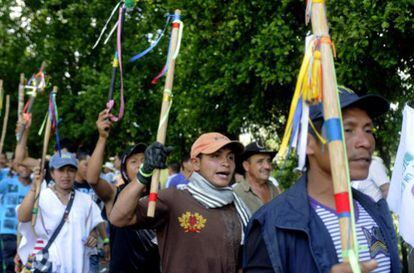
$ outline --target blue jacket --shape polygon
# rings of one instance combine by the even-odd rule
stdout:
[[[247,228],[245,241],[243,261],[244,273],[269,273],[273,272],[280,273],[292,273],[315,272],[325,273],[330,272],[331,267],[338,263],[335,248],[329,233],[322,221],[311,207],[308,197],[306,176],[302,176],[299,181],[288,190],[260,209],[254,214]],[[391,273],[401,272],[397,244],[398,244],[391,217],[386,201],[382,199],[376,203],[369,197],[353,189],[353,198],[359,202],[375,221],[383,234],[387,246],[389,250],[391,262]]]

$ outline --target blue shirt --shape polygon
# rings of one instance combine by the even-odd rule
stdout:
[[[16,208],[23,200],[27,193],[30,191],[31,185],[24,186],[18,179],[18,177],[7,177],[0,181],[0,234],[16,234],[18,221],[17,217]]]
[[[189,182],[182,173],[179,173],[171,177],[167,183],[166,187],[169,188],[177,188],[178,185],[185,185],[189,183]]]
[[[0,181],[7,177],[10,171],[10,168],[1,168],[0,171]]]

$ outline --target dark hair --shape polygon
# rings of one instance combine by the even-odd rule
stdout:
[[[177,162],[173,162],[169,164],[168,163],[168,168],[169,168],[175,173],[179,173],[180,171],[180,164]]]
[[[85,151],[79,151],[81,150],[77,151],[76,156],[76,158],[79,160],[77,161],[81,161],[87,159],[89,155],[89,153]]]
[[[318,119],[314,121],[310,121],[314,126],[314,127],[319,135],[322,135],[322,130],[324,122],[324,120],[322,119]],[[315,131],[311,125],[309,123],[309,127],[308,131],[315,139],[319,140],[319,139]]]
[[[66,138],[62,138],[64,139],[61,139],[59,143],[60,143],[60,149],[64,149],[65,148],[71,153],[75,153],[76,151],[75,146],[73,142]],[[58,151],[58,145],[56,144],[54,148],[55,151]]]
[[[324,122],[324,120],[322,119],[316,119],[318,120],[310,121],[313,125],[313,128],[309,123],[308,133],[312,135],[313,139],[314,137],[316,141],[320,142],[319,138],[318,138],[317,134],[322,135],[322,130]],[[307,170],[310,168],[308,156],[306,156],[305,166]],[[315,131],[316,129],[316,133]]]
[[[182,158],[181,162],[181,166],[183,166],[183,164],[190,161],[191,159],[190,155],[186,154],[188,155],[186,155],[183,157]]]

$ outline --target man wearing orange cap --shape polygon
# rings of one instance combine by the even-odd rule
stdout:
[[[136,228],[156,228],[163,272],[175,273],[236,272],[240,267],[239,261],[243,231],[249,217],[248,211],[244,204],[234,193],[229,185],[233,178],[235,167],[235,156],[240,154],[243,150],[243,145],[236,141],[232,141],[224,135],[217,133],[207,133],[200,136],[194,143],[191,150],[191,159],[194,169],[187,189],[183,190],[172,188],[160,191],[154,219],[146,216],[148,202],[146,198],[138,200],[140,193],[150,181],[151,174],[154,169],[165,167],[166,158],[168,153],[166,148],[158,143],[154,143],[147,148],[144,162],[137,176],[137,182],[129,184],[120,194],[110,215],[110,220],[114,225],[123,226],[132,225]]]

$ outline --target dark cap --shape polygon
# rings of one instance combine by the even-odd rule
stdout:
[[[130,180],[128,177],[126,169],[126,162],[129,157],[135,154],[142,153],[144,153],[147,147],[146,145],[142,143],[139,143],[129,148],[122,154],[121,161],[121,166],[120,168],[121,176],[125,183],[126,184],[130,182]]]
[[[356,107],[366,111],[368,115],[372,118],[374,118],[383,114],[388,111],[390,106],[388,101],[381,96],[377,95],[371,94],[360,96],[350,89],[342,86],[338,86],[339,97],[340,101],[340,106],[342,110],[351,107]],[[323,106],[321,102],[320,104],[311,106],[309,115],[311,120],[315,121],[323,118]]]

